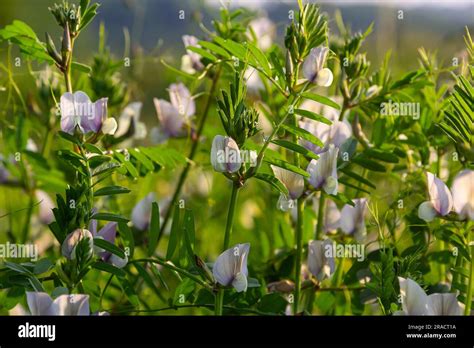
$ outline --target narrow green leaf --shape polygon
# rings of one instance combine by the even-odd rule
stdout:
[[[260,173],[255,175],[255,179],[256,178],[269,184],[278,190],[279,192],[285,194],[283,195],[288,195],[288,191],[286,187],[275,177],[269,174],[262,174]]]
[[[94,191],[94,195],[95,197],[100,196],[110,195],[123,194],[129,193],[131,190],[125,187],[117,186],[109,186],[98,189],[95,193]]]
[[[115,245],[102,238],[94,238],[94,246],[98,247],[119,257],[123,259],[125,258],[125,252]]]
[[[158,242],[158,238],[160,231],[160,218],[159,207],[157,202],[153,202],[152,205],[152,211],[149,232],[148,255],[151,256],[154,252],[156,248]]]
[[[285,169],[301,175],[304,177],[310,177],[309,173],[302,169],[294,165],[279,159],[266,157],[265,156],[264,161],[268,163]]]
[[[318,160],[319,156],[318,155],[302,146],[286,140],[274,140],[271,142],[280,146],[290,150],[301,154],[312,159]]]
[[[109,213],[95,213],[91,218],[91,219],[107,221],[122,222],[126,223],[130,220],[120,215]]]
[[[339,110],[341,109],[340,105],[335,102],[329,98],[324,96],[309,92],[306,92],[302,94],[303,98],[312,100],[317,102],[331,107],[337,109],[335,110]]]

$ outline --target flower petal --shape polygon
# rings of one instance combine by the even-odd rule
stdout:
[[[454,210],[460,215],[461,219],[465,219],[474,220],[474,171],[470,170],[464,170],[457,174],[454,180],[451,188],[453,199]]]
[[[411,279],[407,278],[398,277],[399,281],[402,306],[403,311],[408,315],[429,315],[433,313],[429,307],[429,301],[428,297],[425,292],[416,282]]]
[[[28,306],[30,311],[31,315],[53,315],[51,308],[53,301],[47,293],[43,292],[30,292],[26,292]]]
[[[433,315],[462,315],[462,308],[459,303],[457,299],[457,295],[454,293],[435,293],[437,294],[432,294],[428,296],[429,302],[430,300],[430,305]]]
[[[453,204],[451,193],[445,184],[438,178],[434,174],[427,172],[427,178],[430,200],[434,208],[440,215],[444,216],[448,214],[452,210]]]

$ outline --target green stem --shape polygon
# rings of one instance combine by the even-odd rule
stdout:
[[[240,186],[236,185],[235,183],[232,187],[232,189],[231,196],[229,206],[227,219],[225,232],[224,239],[224,251],[228,249],[229,247],[232,230],[232,228],[234,217],[236,204],[239,190]]]
[[[467,286],[467,291],[465,305],[465,310],[464,314],[468,316],[471,314],[471,308],[473,293],[473,286],[474,280],[473,282],[474,274],[474,246],[473,242],[471,242],[470,249],[470,259],[469,276]]]
[[[297,220],[295,238],[296,249],[295,272],[295,288],[293,308],[293,314],[296,315],[299,311],[299,304],[301,288],[301,274],[302,252],[303,226],[304,199],[300,197],[297,201]]]
[[[136,263],[145,262],[155,263],[178,273],[184,276],[209,289],[211,289],[211,286],[207,283],[198,277],[191,273],[186,270],[179,267],[175,266],[168,262],[164,260],[154,257],[156,258],[149,258],[132,260],[128,262],[128,265]]]
[[[320,240],[321,238],[324,221],[325,201],[326,196],[323,190],[321,190],[320,193],[319,203],[318,210],[318,219],[316,229],[315,238],[316,240]]]
[[[227,250],[229,247],[231,236],[236,204],[240,187],[237,183],[233,183],[232,189],[227,218],[226,226],[225,230],[223,250]],[[222,316],[223,307],[224,293],[224,289],[219,288],[215,296],[215,316]]]
[[[191,167],[194,158],[196,154],[199,143],[200,138],[208,115],[214,94],[221,72],[221,68],[219,68],[214,76],[208,98],[207,99],[203,113],[203,115],[199,123],[195,138],[192,143],[192,147],[188,156],[188,161],[180,176],[171,201],[168,209],[166,213],[162,224],[161,225],[160,232],[158,236],[158,242],[159,242],[165,230],[171,216],[172,210],[177,200],[180,195],[181,191]]]

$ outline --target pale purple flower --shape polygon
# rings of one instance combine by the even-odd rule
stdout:
[[[86,229],[76,229],[76,230],[67,235],[67,236],[63,242],[61,250],[62,250],[62,255],[68,259],[72,260],[76,259],[76,247],[83,239],[87,239],[88,241],[90,253],[92,256],[93,246],[93,237],[90,231]]]
[[[154,202],[156,202],[156,197],[155,193],[151,192],[137,203],[133,209],[131,219],[134,227],[135,227],[139,230],[143,231],[148,229],[151,220],[152,204]]]
[[[321,46],[317,46],[319,47],[312,48],[309,55],[305,60],[302,68],[304,77],[311,82],[321,86],[327,87],[331,85],[333,80],[333,75],[330,69],[324,67],[327,57],[329,50],[327,47]]]
[[[453,206],[453,201],[451,193],[446,185],[438,178],[433,174],[429,172],[426,172],[429,196],[430,200],[422,203],[419,207],[418,212],[418,216],[422,219],[429,222],[433,220],[437,216],[444,216],[448,214],[452,210]]]
[[[62,295],[53,300],[46,292],[26,292],[28,305],[31,315],[52,316],[60,315],[61,316],[67,315],[74,316],[86,316],[90,315],[89,302],[89,295],[80,294]]]
[[[336,195],[338,187],[337,166],[338,149],[332,143],[326,152],[320,154],[318,160],[313,160],[308,164],[307,171],[310,175],[308,182],[316,189],[323,189],[327,194]]]
[[[268,50],[271,46],[276,36],[276,27],[274,23],[267,17],[260,17],[250,21],[248,28],[247,36],[252,39],[254,34],[256,41],[259,48],[264,51]]]
[[[198,44],[199,39],[194,36],[190,35],[183,35],[182,38],[184,45],[187,50],[187,54],[182,57],[182,70],[192,74],[205,68],[201,61],[201,55],[186,48],[191,47],[200,47]]]
[[[107,118],[107,98],[100,99],[93,103],[87,95],[87,94],[81,91],[78,91],[73,94],[69,92],[64,93],[61,97],[60,101],[61,119],[61,130],[72,135],[76,127],[77,126],[83,134],[90,132],[98,133],[102,128],[103,124]],[[114,121],[107,121],[110,123]]]
[[[90,223],[89,228],[94,238],[98,238],[103,239],[107,241],[112,244],[115,244],[116,235],[117,231],[117,222],[111,222],[107,223],[104,227],[97,232],[97,220],[91,220]],[[127,264],[128,260],[127,256],[123,259],[118,256],[114,254],[97,247],[95,247],[95,250],[103,261],[113,265],[119,268],[123,268]]]
[[[40,222],[46,225],[47,225],[54,221],[54,215],[52,211],[53,208],[55,208],[55,204],[47,193],[41,190],[36,190],[35,193],[36,198],[39,202],[39,218]]]
[[[474,171],[466,169],[457,174],[454,180],[451,188],[453,200],[454,209],[461,219],[465,219],[474,220]]]
[[[155,107],[160,125],[159,127],[152,130],[153,139],[157,142],[162,142],[170,138],[181,137],[186,134],[184,127],[185,125],[189,124],[191,118],[195,112],[195,103],[189,91],[182,83],[170,85],[169,90],[170,100],[171,102],[161,99],[154,98]]]
[[[305,140],[301,140],[301,144],[306,148],[316,154],[326,151],[329,145],[332,144],[339,149],[352,135],[352,129],[350,124],[345,118],[341,121],[339,121],[339,111],[333,108],[324,106],[323,108],[318,102],[310,100],[306,100],[301,104],[300,108],[309,111],[322,115],[333,123],[329,125],[306,118],[302,118],[299,122],[299,126],[316,136],[325,145],[323,149],[317,145]]]
[[[250,247],[249,242],[244,244],[238,244],[233,247],[228,249],[219,255],[213,267],[213,276],[218,283],[224,286],[228,286],[232,285],[236,290],[238,292],[246,291],[248,285],[247,276],[248,278],[247,260]]]
[[[227,136],[216,135],[213,140],[210,157],[212,165],[215,171],[219,172],[234,173],[240,170],[242,162],[240,154],[240,150],[236,142],[231,138]]]
[[[341,209],[340,227],[344,233],[350,235],[354,235],[357,241],[362,242],[366,236],[366,232],[365,217],[367,209],[367,198],[360,198],[352,200],[355,205],[353,206],[347,204]]]
[[[324,241],[320,240],[311,240],[308,245],[308,256],[307,263],[309,271],[320,281],[330,277],[334,272],[335,268],[334,249],[334,242],[330,239],[325,239]]]
[[[286,187],[288,191],[288,195],[281,193],[279,199],[278,204],[278,208],[283,211],[288,211],[295,207],[295,202],[302,194],[304,190],[304,179],[302,175],[292,172],[283,168],[271,165],[272,170],[276,178]]]
[[[457,301],[457,297],[455,293],[439,293],[428,295],[425,292],[416,282],[409,278],[398,277],[399,281],[402,306],[402,310],[393,314],[398,315],[462,315],[462,305]]]

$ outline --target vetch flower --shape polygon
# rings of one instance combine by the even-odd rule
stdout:
[[[213,266],[213,276],[218,283],[224,286],[228,286],[232,285],[236,290],[238,292],[246,291],[248,285],[247,276],[248,278],[247,260],[250,247],[249,242],[244,244],[238,244],[220,254]]]
[[[87,258],[92,256],[93,248],[93,237],[90,231],[86,229],[76,229],[76,230],[67,235],[62,245],[62,255],[71,260],[77,259],[77,246],[82,245],[84,249],[80,250],[86,254],[82,254]],[[86,240],[86,243],[82,242]]]
[[[432,221],[436,216],[444,216],[448,214],[452,210],[453,206],[453,201],[451,193],[446,185],[438,178],[433,174],[429,172],[426,173],[427,179],[429,196],[430,200],[422,203],[419,207],[418,212],[418,216],[422,219],[428,222]]]
[[[254,34],[256,41],[259,48],[264,51],[268,50],[271,46],[276,35],[276,27],[274,23],[267,17],[259,17],[249,22],[247,35],[251,40]]]
[[[332,143],[326,152],[320,154],[318,160],[313,160],[308,164],[307,171],[310,175],[309,182],[315,189],[323,189],[327,194],[336,195],[338,187],[337,172],[337,165],[338,149]]]
[[[119,117],[118,128],[114,135],[116,138],[121,137],[125,135],[129,132],[130,128],[133,127],[133,133],[132,137],[135,139],[142,139],[146,137],[147,130],[145,124],[142,122],[140,122],[140,117],[142,106],[142,102],[132,102],[126,106]]]
[[[101,230],[97,232],[97,220],[91,220],[89,228],[94,238],[100,238],[105,240],[112,244],[116,244],[115,243],[117,228],[117,222],[110,222],[105,225]],[[114,254],[99,248],[95,247],[95,250],[103,261],[113,265],[114,266],[119,268],[123,268],[127,264],[128,260],[127,255],[123,259],[118,256]]]
[[[31,315],[40,315],[53,316],[55,315],[86,316],[90,315],[89,302],[89,295],[81,294],[61,295],[53,300],[46,292],[26,292],[28,306]]]
[[[154,98],[155,107],[160,124],[159,128],[152,129],[152,136],[155,142],[159,143],[174,137],[181,137],[185,135],[184,126],[189,124],[191,116],[193,116],[195,112],[195,103],[188,89],[182,84],[182,83],[170,85],[169,90],[170,100],[171,102],[161,99]]]
[[[131,218],[133,225],[139,230],[143,231],[147,229],[150,223],[151,219],[152,203],[156,201],[156,197],[154,193],[150,192],[149,194],[137,203],[133,209]]]
[[[317,46],[319,47],[312,48],[309,55],[305,60],[302,68],[304,77],[312,83],[322,86],[327,87],[331,85],[333,80],[333,75],[330,69],[324,67],[327,57],[329,50],[327,47],[321,46]]]
[[[307,263],[309,271],[320,281],[330,277],[334,273],[335,267],[334,253],[333,250],[334,246],[334,242],[330,239],[325,239],[324,241],[318,240],[311,240],[308,245],[308,256]]]
[[[54,215],[52,211],[53,208],[55,208],[55,205],[49,195],[45,192],[41,190],[36,190],[35,193],[36,198],[39,202],[39,218],[40,222],[46,225],[50,224],[54,219]]]
[[[474,171],[466,169],[457,174],[453,182],[451,189],[453,199],[453,203],[454,209],[461,219],[465,219],[474,220]]]
[[[304,190],[304,179],[302,175],[292,172],[283,168],[271,165],[272,170],[276,178],[286,187],[288,191],[288,195],[281,193],[278,202],[278,208],[283,211],[288,211],[295,207],[295,202],[302,194]]]
[[[186,48],[191,47],[200,47],[198,44],[199,39],[194,36],[190,35],[183,35],[182,40],[186,49],[187,54],[182,57],[181,69],[186,72],[192,74],[205,68],[201,61],[201,55]]]
[[[353,206],[347,204],[341,209],[340,227],[344,233],[350,235],[354,235],[357,241],[362,242],[366,234],[365,216],[367,209],[367,198],[361,198],[359,199],[354,199],[353,201],[355,205]]]
[[[77,126],[83,134],[90,132],[97,133],[101,130],[103,125],[107,118],[107,98],[100,99],[92,103],[87,94],[81,91],[78,91],[74,93],[67,92],[62,95],[60,99],[61,123],[61,130],[72,135],[76,127]],[[108,121],[106,131],[110,132],[112,128],[109,123],[114,121]]]
[[[462,307],[457,300],[457,297],[455,293],[439,293],[428,295],[425,292],[416,282],[409,278],[398,277],[399,281],[402,306],[402,310],[393,314],[398,315],[462,315]]]
[[[215,171],[220,172],[234,173],[240,170],[242,162],[239,148],[236,142],[231,138],[227,136],[216,135],[213,140],[211,151],[211,163]]]

